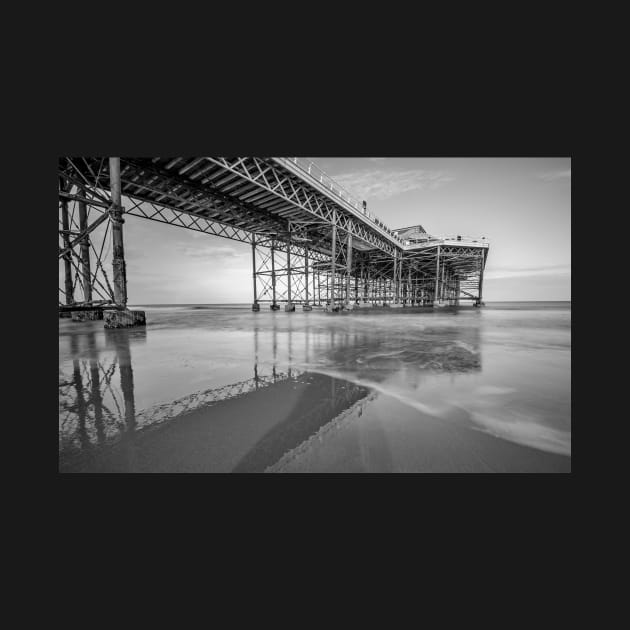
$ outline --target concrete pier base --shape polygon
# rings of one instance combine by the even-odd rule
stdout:
[[[258,303],[254,303],[253,305],[252,303],[252,311],[255,312],[259,312],[260,310],[260,306]]]
[[[312,306],[308,304],[304,304],[302,307],[302,310],[305,311],[312,311],[313,309],[313,307]]]
[[[109,329],[139,326],[146,326],[146,318],[145,311],[134,310],[132,311],[127,309],[122,311],[107,311],[105,317],[105,322],[104,327]]]
[[[88,310],[84,311],[72,311],[72,321],[78,322],[89,321],[102,320],[104,319],[103,310]]]
[[[433,303],[433,307],[436,308],[443,308],[447,305],[444,303],[442,303],[438,301],[434,301]]]
[[[286,312],[295,312],[295,306],[293,303],[289,302],[285,305],[284,310]]]
[[[71,318],[72,313],[69,311],[60,311],[59,314],[59,318]]]
[[[276,311],[280,309],[280,306],[277,304],[271,304],[270,306],[270,310],[275,311]]]

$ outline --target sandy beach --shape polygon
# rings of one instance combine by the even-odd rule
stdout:
[[[570,404],[571,308],[568,302],[524,303],[489,303],[482,309],[393,309],[388,313],[367,310],[345,314],[269,312],[252,313],[248,305],[137,305],[147,311],[147,329],[105,330],[101,321],[80,323],[59,319],[59,472],[571,472],[571,409]]]

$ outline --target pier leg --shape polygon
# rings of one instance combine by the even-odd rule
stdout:
[[[440,246],[438,243],[437,248],[436,267],[435,286],[433,306],[439,306],[440,304],[439,300],[440,292],[439,294],[440,288],[439,284],[440,266]]]
[[[252,258],[253,280],[253,296],[254,298],[252,306],[252,312],[260,312],[260,305],[258,304],[257,295],[256,267],[256,235],[252,233]]]
[[[84,300],[87,304],[92,302],[92,289],[90,263],[90,253],[89,236],[86,236],[80,243],[81,264],[84,296]],[[88,228],[87,219],[87,211],[85,201],[78,201],[79,219],[79,229],[81,233]],[[79,187],[79,195],[85,198],[85,190]]]
[[[318,266],[317,281],[317,303],[320,307],[322,304],[322,281],[321,270]],[[313,284],[315,281],[315,267],[313,267]]]
[[[272,303],[270,306],[270,310],[279,310],[279,306],[276,302],[276,285],[275,262],[275,242],[276,241],[272,240],[271,247],[271,255],[272,277]]]
[[[484,262],[483,258],[486,254],[482,254],[480,265],[479,278],[478,297],[477,306],[483,305],[482,297],[483,285]]]
[[[307,246],[305,246],[305,254],[304,258],[305,262],[305,302],[302,308],[303,311],[311,311],[312,307],[309,303],[309,251]]]
[[[394,280],[394,303],[398,305],[398,285],[397,281],[398,275],[398,253],[396,250],[394,257],[394,270],[393,274]]]
[[[87,236],[80,242],[81,273],[84,301],[87,305],[91,305],[93,297],[92,294],[92,282],[90,262],[90,245],[89,236]],[[99,309],[72,312],[72,321],[98,320],[103,319],[103,311]],[[79,231],[82,232],[88,227],[86,202],[78,200],[79,220]],[[79,187],[78,192],[81,197],[85,197],[85,188]]]
[[[337,224],[336,226],[337,216],[336,211],[333,211],[332,241],[332,246],[331,253],[332,257],[331,272],[332,277],[331,298],[331,305],[334,310],[335,306],[335,302],[336,296],[335,289],[336,281],[335,283],[336,267],[336,257],[337,235]]]
[[[64,278],[65,282],[64,286],[65,290],[65,301],[68,306],[74,304],[71,258],[72,254],[69,252],[63,256],[64,264]],[[66,200],[61,200],[62,222],[62,228],[64,232],[62,237],[64,246],[64,249],[68,248],[70,245],[68,205]]]
[[[112,206],[110,210],[110,219],[112,231],[113,265],[114,301],[120,310],[114,311],[107,311],[105,315],[105,328],[119,328],[146,325],[145,311],[131,311],[126,308],[127,302],[127,291],[126,268],[124,256],[123,235],[123,210],[121,199],[120,158],[116,157],[109,157],[109,163],[110,185]]]
[[[291,232],[289,227],[289,233],[287,247],[287,303],[285,306],[285,312],[295,312],[295,307],[292,302],[291,271]]]
[[[345,302],[347,308],[350,300],[350,284],[352,269],[352,235],[349,231],[347,235],[346,252],[346,271],[345,294]]]
[[[120,158],[109,158],[110,176],[110,183],[112,203],[112,208],[110,211],[112,226],[113,266],[114,298],[116,304],[126,308],[127,300],[127,294],[126,269],[124,256],[123,235],[123,227],[124,220],[122,216],[123,212],[121,201]]]
[[[368,285],[367,276],[365,273],[365,263],[361,260],[361,279],[363,282],[363,303],[367,305],[368,297]]]

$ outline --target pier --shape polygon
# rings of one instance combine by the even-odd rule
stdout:
[[[152,158],[97,157],[61,157],[58,166],[59,206],[59,259],[63,264],[63,277],[59,289],[59,315],[76,319],[103,319],[106,328],[141,326],[146,323],[144,312],[128,309],[127,280],[124,246],[124,216],[134,216],[250,244],[252,256],[252,310],[269,309],[291,312],[316,308],[334,312],[377,307],[457,306],[466,301],[476,306],[483,306],[483,277],[489,246],[487,239],[460,235],[434,236],[418,225],[393,230],[367,208],[366,203],[353,197],[311,161],[303,158],[156,157]]]

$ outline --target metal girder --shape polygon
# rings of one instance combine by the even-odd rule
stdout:
[[[107,213],[104,213],[96,219],[93,223],[80,233],[78,237],[62,249],[60,247],[58,257],[61,258],[71,251],[74,247],[82,242],[85,238],[105,221],[109,218]]]
[[[132,202],[131,206],[126,209],[126,214],[196,231],[251,244],[253,233],[231,225],[225,224],[172,208],[129,197]],[[150,210],[145,207],[150,206]]]
[[[319,219],[331,224],[335,221],[338,227],[372,245],[376,248],[393,255],[396,247],[379,236],[365,225],[361,224],[355,219],[351,219],[340,206],[291,176],[278,165],[268,163],[262,158],[235,158],[231,160],[224,158],[215,158],[209,157],[207,159],[272,193],[281,199]],[[334,208],[338,208],[337,219],[333,219],[333,212]]]

